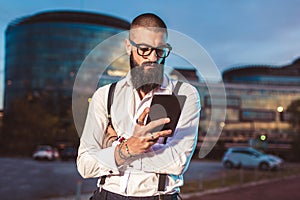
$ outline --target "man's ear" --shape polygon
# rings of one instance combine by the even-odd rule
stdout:
[[[128,39],[125,39],[125,46],[127,54],[130,55],[131,53],[131,45]]]

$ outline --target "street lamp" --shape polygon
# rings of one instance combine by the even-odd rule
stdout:
[[[278,106],[277,108],[277,112],[282,113],[284,109],[283,106]]]
[[[282,117],[280,116],[282,115],[284,110],[283,106],[278,106],[277,109],[278,114],[277,117],[277,129],[280,134],[281,130],[279,122],[280,123],[282,122],[280,122]]]

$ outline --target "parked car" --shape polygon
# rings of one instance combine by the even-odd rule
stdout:
[[[77,158],[77,149],[74,147],[66,147],[60,152],[60,156],[61,160],[71,160],[71,159],[73,160]]]
[[[282,167],[283,161],[282,159],[276,156],[268,154],[263,153],[251,147],[232,147],[227,150],[222,159],[222,164],[227,168],[237,168],[244,167],[257,168],[263,170],[269,170],[278,169]]]
[[[58,153],[57,149],[56,149],[49,145],[38,145],[32,156],[34,158],[32,159],[39,160],[43,159],[50,160],[54,160],[58,158],[59,157],[59,153]]]

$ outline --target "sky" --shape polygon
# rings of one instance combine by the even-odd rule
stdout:
[[[145,12],[151,12],[160,16],[166,23],[169,29],[177,31],[186,35],[201,45],[207,52],[213,60],[221,72],[238,65],[249,64],[259,64],[279,66],[290,64],[294,60],[300,57],[300,11],[300,0],[150,0],[146,1],[136,0],[27,0],[23,1],[17,0],[0,0],[0,110],[3,106],[5,50],[5,30],[8,24],[13,20],[17,18],[35,14],[42,11],[57,10],[69,10],[90,11],[119,17],[130,22],[136,16]]]

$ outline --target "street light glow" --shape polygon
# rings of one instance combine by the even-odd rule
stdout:
[[[283,113],[284,108],[282,106],[278,106],[277,109],[277,111],[281,113],[282,111]]]
[[[266,139],[266,135],[261,135],[260,138],[261,141],[265,141]]]

